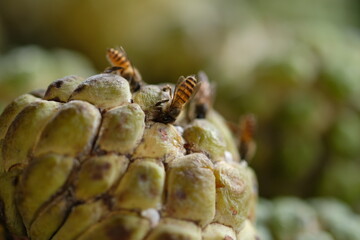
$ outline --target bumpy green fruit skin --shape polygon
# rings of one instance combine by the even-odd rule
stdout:
[[[255,174],[240,158],[225,122],[214,110],[209,111],[209,119],[197,119],[187,120],[183,113],[173,125],[151,121],[157,111],[155,103],[168,96],[160,86],[144,84],[138,92],[132,94],[127,80],[117,75],[109,74],[99,74],[82,81],[80,77],[71,76],[60,79],[50,85],[43,99],[26,94],[13,101],[0,117],[4,123],[1,129],[0,150],[1,182],[0,198],[5,210],[4,215],[7,227],[14,236],[26,236],[32,239],[46,240],[99,239],[110,240],[119,238],[132,240],[181,239],[199,239],[256,240],[254,219],[257,194]]]
[[[47,100],[52,100],[62,102],[67,102],[69,99],[70,95],[76,88],[80,83],[84,81],[85,80],[81,77],[77,76],[68,76],[57,80],[50,84],[46,92],[45,91],[44,99]]]
[[[22,170],[20,166],[16,166],[7,172],[2,174],[0,178],[0,187],[1,185],[0,191],[1,201],[3,205],[4,215],[6,216],[5,221],[7,228],[13,233],[20,236],[25,234],[25,228],[21,216],[18,211],[17,207],[15,203],[15,197],[16,185],[15,183],[18,176]]]
[[[0,120],[1,123],[0,128],[0,139],[4,138],[8,128],[14,119],[23,108],[32,102],[33,102],[40,99],[32,95],[28,94],[24,94],[15,99],[12,103],[8,105],[1,115]]]
[[[19,113],[8,129],[4,139],[2,151],[2,156],[3,160],[4,168],[7,171],[16,164],[27,164],[28,160],[28,153],[32,151],[38,138],[39,138],[39,134],[42,130],[44,126],[53,116],[59,108],[59,104],[54,102],[42,101],[38,101],[28,105],[24,110]]]

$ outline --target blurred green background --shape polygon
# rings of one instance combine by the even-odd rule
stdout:
[[[0,110],[15,96],[37,88],[44,88],[55,79],[73,74],[85,77],[104,70],[108,66],[105,56],[107,47],[123,46],[134,64],[138,67],[146,82],[175,82],[179,76],[205,70],[217,87],[216,109],[232,121],[237,122],[241,114],[252,112],[257,116],[259,126],[257,133],[258,151],[251,164],[256,170],[260,187],[260,195],[271,199],[286,195],[291,195],[303,198],[318,197],[334,197],[348,204],[351,210],[360,212],[360,9],[360,3],[355,0],[251,0],[224,0],[173,1],[157,0],[142,1],[90,0],[74,1],[68,0],[38,1],[20,0],[16,1],[2,0],[0,6]],[[331,233],[329,238],[318,235],[301,236],[296,239],[360,239],[359,234],[357,238],[345,237]],[[273,239],[295,239],[290,236],[278,234],[276,230],[271,230]],[[291,200],[280,206],[297,206],[296,199]],[[272,219],[276,218],[276,208],[272,207]],[[270,204],[276,205],[281,199]]]

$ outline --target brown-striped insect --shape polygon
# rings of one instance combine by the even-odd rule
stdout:
[[[191,76],[185,77],[181,76],[175,88],[173,96],[172,91],[169,86],[163,88],[164,91],[169,90],[170,92],[170,99],[166,99],[158,102],[155,106],[160,108],[157,114],[153,120],[157,122],[167,123],[171,123],[175,122],[180,113],[195,91],[197,86],[198,86],[198,82],[195,76]],[[166,106],[162,108],[162,104],[170,101],[170,103]]]
[[[254,137],[256,129],[256,119],[254,115],[252,114],[248,114],[246,115],[245,115],[240,118],[239,129],[239,150],[241,158],[250,161],[253,157],[255,153],[256,149],[256,143],[254,139]]]
[[[201,70],[198,74],[198,78],[201,83],[197,92],[190,104],[190,107],[188,117],[189,119],[200,118],[206,118],[206,116],[208,112],[211,108],[213,103],[215,91],[215,86],[210,83],[206,74],[202,71]]]
[[[110,47],[107,51],[107,58],[110,63],[113,66],[108,68],[105,71],[105,73],[115,73],[123,77],[129,81],[130,87],[132,91],[133,92],[134,92],[140,89],[142,80],[141,76],[137,69],[133,66],[128,58],[126,53],[124,49],[121,47],[117,49],[111,48]]]

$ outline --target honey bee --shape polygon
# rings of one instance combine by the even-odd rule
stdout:
[[[197,88],[198,84],[198,81],[195,76],[191,76],[185,77],[181,76],[178,81],[177,85],[175,87],[174,93],[172,96],[172,89],[168,86],[163,88],[163,90],[170,90],[170,99],[166,99],[158,102],[154,105],[157,107],[161,107],[162,104],[166,102],[171,102],[164,108],[160,108],[159,111],[153,121],[165,123],[174,123],[181,112],[183,108],[189,100]]]
[[[199,89],[197,93],[192,100],[190,104],[190,108],[188,113],[188,117],[190,120],[196,118],[201,118],[199,119],[205,118],[213,103],[215,91],[215,86],[210,83],[206,74],[202,71],[201,70],[198,74],[198,78],[201,83],[199,87]]]
[[[239,150],[241,158],[247,160],[245,161],[250,161],[253,157],[255,153],[256,147],[256,143],[254,139],[254,137],[256,129],[256,119],[254,115],[252,114],[247,114],[240,118],[239,129]]]
[[[107,51],[107,58],[110,63],[113,66],[108,68],[103,72],[108,73],[112,73],[114,72],[119,75],[123,77],[129,81],[130,87],[132,92],[135,92],[139,90],[141,86],[142,79],[140,74],[137,69],[133,66],[128,58],[126,53],[124,49],[121,46],[119,49],[109,48]]]

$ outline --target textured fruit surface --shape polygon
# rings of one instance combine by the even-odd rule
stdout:
[[[223,118],[211,109],[207,119],[189,119],[183,113],[173,125],[151,121],[158,110],[155,105],[169,95],[164,92],[161,85],[142,85],[139,91],[132,93],[127,80],[118,75],[110,74],[98,74],[85,79],[75,76],[64,77],[50,84],[43,99],[28,94],[18,97],[8,106],[0,117],[0,148],[1,184],[0,197],[5,225],[13,236],[39,240],[104,239],[154,240],[159,239],[224,239],[229,240],[256,239],[254,224],[254,208],[257,199],[256,180],[253,173],[244,160],[241,161],[231,134]]]

